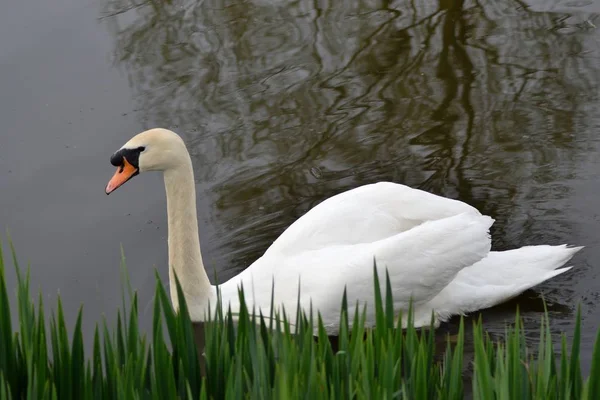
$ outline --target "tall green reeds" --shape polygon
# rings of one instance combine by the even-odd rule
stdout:
[[[70,338],[60,301],[49,321],[44,314],[41,294],[36,305],[30,294],[29,273],[23,276],[13,251],[13,259],[17,272],[17,293],[18,327],[12,327],[3,255],[0,250],[0,399],[171,399],[175,398],[224,399],[254,398],[259,399],[462,399],[466,393],[477,399],[598,399],[600,391],[600,337],[596,342],[590,378],[583,380],[579,362],[580,318],[579,312],[569,354],[564,336],[560,353],[556,355],[546,317],[542,319],[539,346],[534,352],[526,348],[522,324],[517,314],[514,326],[507,327],[503,341],[494,342],[485,334],[480,320],[472,324],[474,355],[473,361],[464,361],[465,331],[462,319],[456,341],[448,341],[445,351],[436,351],[433,329],[417,331],[412,325],[410,312],[408,328],[403,330],[393,310],[389,279],[385,283],[384,294],[375,273],[376,327],[365,328],[365,310],[340,299],[340,333],[335,347],[329,339],[320,318],[313,319],[295,310],[301,316],[292,327],[286,315],[257,315],[243,305],[235,317],[230,310],[218,312],[200,326],[191,323],[179,287],[181,313],[174,313],[164,288],[157,276],[151,337],[147,338],[138,328],[138,301],[135,293],[111,326],[105,322],[93,332],[93,354],[84,354],[81,310]],[[472,375],[464,375],[467,362],[473,362]],[[316,325],[318,336],[312,335]]]

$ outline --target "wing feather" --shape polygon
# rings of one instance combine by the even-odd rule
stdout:
[[[380,182],[375,184],[365,185],[339,194],[327,199],[310,210],[286,229],[266,252],[277,252],[284,256],[289,257],[296,253],[318,250],[332,246],[372,243],[411,229],[427,221],[437,220],[464,213],[480,216],[479,211],[467,204],[403,185],[389,182]]]

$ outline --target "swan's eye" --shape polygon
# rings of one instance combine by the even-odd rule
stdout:
[[[146,147],[144,146],[139,146],[137,150],[141,152],[145,151]]]

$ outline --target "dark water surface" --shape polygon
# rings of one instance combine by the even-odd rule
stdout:
[[[51,305],[60,292],[70,322],[84,303],[87,333],[104,312],[111,320],[120,301],[119,258],[122,243],[134,287],[140,291],[143,323],[149,327],[155,266],[166,282],[166,208],[161,176],[146,173],[108,197],[102,192],[113,171],[108,157],[135,133],[156,126],[171,128],[184,136],[192,154],[196,174],[201,238],[206,265],[224,281],[255,260],[286,227],[320,201],[343,190],[381,180],[391,180],[467,202],[495,218],[493,248],[500,250],[533,244],[575,244],[588,246],[573,259],[573,271],[555,278],[507,304],[481,313],[488,331],[500,335],[519,304],[531,337],[535,339],[544,295],[551,303],[552,331],[572,334],[575,306],[582,303],[583,327],[582,359],[588,364],[600,313],[598,308],[600,244],[599,209],[600,181],[600,5],[591,1],[420,1],[228,1],[56,0],[33,5],[29,2],[11,2],[0,15],[0,226],[9,229],[22,261],[31,263],[33,288],[40,288]],[[441,329],[455,331],[456,320]]]

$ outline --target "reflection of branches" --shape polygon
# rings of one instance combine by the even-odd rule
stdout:
[[[360,184],[389,179],[460,198],[503,220],[519,218],[514,210],[519,201],[544,185],[549,177],[535,175],[536,166],[558,160],[569,163],[576,148],[567,132],[572,132],[579,99],[596,95],[598,67],[581,55],[587,47],[582,35],[564,35],[552,29],[554,22],[549,14],[529,12],[525,6],[508,16],[498,10],[516,8],[475,2],[466,8],[463,0],[407,1],[400,5],[382,0],[375,7],[358,0],[314,2],[301,0],[278,4],[258,0],[242,2],[175,0],[169,3],[153,0],[142,3],[125,0],[107,0],[105,23],[109,24],[116,40],[115,60],[126,67],[148,126],[170,126],[185,135],[195,161],[197,178],[211,184],[217,233],[228,258],[224,262],[239,268],[258,256],[287,225],[325,197]],[[582,49],[578,56],[566,56],[576,48]],[[500,236],[510,245],[509,231]],[[516,230],[525,229],[527,221],[521,221]],[[540,140],[553,146],[539,146]]]

